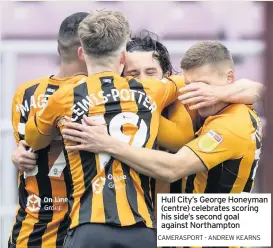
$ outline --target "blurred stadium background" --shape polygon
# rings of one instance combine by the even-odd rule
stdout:
[[[271,13],[271,22],[273,13],[271,4],[263,2],[236,2],[232,1],[206,2],[93,2],[35,2],[27,1],[25,2],[0,2],[1,42],[0,46],[1,56],[0,119],[1,123],[0,172],[0,247],[6,247],[7,241],[15,212],[15,207],[17,202],[16,171],[11,162],[11,155],[15,145],[13,137],[11,122],[11,106],[13,95],[17,87],[25,81],[53,74],[58,70],[59,59],[57,55],[56,37],[60,24],[64,18],[73,13],[80,11],[89,11],[105,8],[124,12],[130,21],[134,35],[143,29],[154,32],[167,47],[170,52],[174,68],[179,71],[179,63],[184,52],[197,40],[212,39],[221,40],[230,50],[234,56],[237,78],[246,77],[263,83],[272,73],[265,65],[265,54],[272,61],[272,57],[266,53],[266,37],[273,42],[272,35],[266,35],[266,12]],[[270,171],[264,168],[261,162],[255,192],[266,192],[263,182],[266,176]],[[262,103],[256,106],[264,121],[264,107]]]

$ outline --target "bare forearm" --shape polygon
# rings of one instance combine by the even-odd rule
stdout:
[[[170,154],[165,152],[131,146],[108,135],[106,128],[102,125],[94,125],[94,121],[90,121],[87,116],[83,118],[87,125],[93,125],[92,127],[76,123],[67,123],[67,128],[63,129],[62,132],[64,139],[71,140],[71,141],[81,143],[73,146],[66,146],[66,149],[70,151],[86,151],[96,153],[104,152],[107,153],[126,164],[136,171],[142,174],[169,182],[173,182],[188,175],[195,174],[196,172],[205,171],[206,169],[201,159],[187,146],[182,147],[176,154]]]
[[[157,151],[143,148],[139,148],[133,147],[125,143],[117,141],[113,141],[110,148],[106,151],[112,155],[112,156],[128,165],[133,169],[138,172],[142,174],[166,181],[170,182],[174,181],[174,167],[176,163],[176,156],[172,154],[165,152]]]
[[[245,79],[241,79],[243,80],[236,81],[235,83],[224,86],[221,92],[223,93],[222,98],[221,100],[225,102],[236,103],[249,104],[253,104],[261,99],[262,96],[264,91],[264,86],[260,83],[255,82]]]

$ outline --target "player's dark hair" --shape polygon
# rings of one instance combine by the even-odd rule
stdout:
[[[78,27],[82,20],[88,16],[88,12],[77,12],[65,18],[60,27],[57,40],[58,42],[58,51],[61,58],[63,62],[68,63],[72,62],[74,60],[78,57],[77,54],[78,47],[82,46],[81,45],[80,40],[78,34]]]
[[[141,31],[139,36],[136,36],[132,38],[131,39],[127,44],[127,52],[141,51],[148,52],[153,51],[154,53],[153,57],[159,61],[161,67],[164,74],[168,72],[170,73],[170,76],[174,71],[174,70],[170,60],[170,56],[168,51],[166,47],[160,42],[158,40],[158,36],[150,31],[144,30],[142,31]]]

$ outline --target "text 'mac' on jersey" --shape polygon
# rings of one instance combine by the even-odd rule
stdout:
[[[240,193],[242,192],[249,193],[253,187],[254,180],[260,157],[261,149],[261,141],[262,133],[260,120],[256,113],[246,106],[241,104],[231,104],[225,108],[216,115],[206,119],[202,127],[197,134],[197,138],[186,145],[201,159],[208,170],[204,172],[199,173],[189,176],[187,180],[185,189],[186,193]]]
[[[138,81],[132,78],[122,78],[115,73],[107,72],[93,75],[71,89],[60,91],[50,99],[47,108],[40,114],[35,116],[34,128],[44,135],[50,135],[52,131],[52,125],[56,125],[62,129],[67,118],[75,122],[80,122],[84,114],[88,114],[89,118],[95,119],[101,123],[107,124],[109,135],[135,146],[153,148],[159,125],[159,119],[162,109],[177,98],[177,87],[175,83],[179,84],[179,78],[174,78],[175,82],[167,80],[163,81],[156,80]],[[137,173],[126,165],[114,159],[107,154],[97,154],[82,152],[66,152],[73,183],[69,201],[71,208],[71,222],[70,229],[84,223],[103,223],[120,226],[129,226],[141,222],[145,223],[147,227],[155,228],[150,188],[150,178]],[[54,113],[51,109],[57,102],[59,107]],[[72,143],[65,140],[65,146]],[[49,119],[53,123],[48,123]]]
[[[68,186],[64,181],[65,177],[68,177],[67,168],[65,168],[65,162],[63,152],[62,154],[63,145],[61,140],[54,140],[50,146],[36,152],[38,156],[37,167],[33,172],[25,174],[20,173],[18,178],[19,198],[19,204],[14,225],[11,232],[10,243],[18,248],[25,247],[62,247],[67,228],[69,224],[69,218],[65,216],[68,209],[67,196]],[[13,99],[12,114],[12,122],[16,141],[24,140],[25,132],[25,125],[28,120],[33,114],[42,109],[51,95],[65,84],[72,84],[82,79],[84,74],[69,78],[57,79],[53,77],[46,77],[31,81],[21,85],[17,90]]]

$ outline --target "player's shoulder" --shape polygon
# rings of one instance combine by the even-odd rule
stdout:
[[[63,101],[67,102],[67,101],[69,97],[74,95],[74,92],[76,88],[82,86],[80,85],[86,84],[87,77],[82,77],[78,80],[73,82],[67,83],[63,85],[62,86],[53,96],[55,98],[53,99],[59,102]]]
[[[74,89],[76,86],[77,88],[78,83],[74,83],[76,84],[69,84],[61,85],[63,86],[59,88],[51,97],[54,101],[56,101],[60,102],[65,99],[65,102],[69,96],[73,95]]]
[[[83,78],[79,78],[76,82],[75,80],[74,83],[70,83],[63,86],[62,91],[64,94],[74,90],[74,89],[83,86],[81,85],[86,85],[89,81],[90,79],[91,81],[93,80],[88,77],[81,77]]]
[[[153,78],[141,79],[136,78],[131,76],[128,76],[123,79],[126,84],[128,84],[130,88],[134,88],[136,89],[142,87],[145,89],[150,89],[152,91],[157,91],[158,88],[160,88],[160,82],[162,82],[158,79]]]
[[[222,118],[226,120],[227,120],[228,118],[229,122],[236,124],[240,124],[244,125],[249,122],[250,122],[250,117],[251,113],[255,113],[252,111],[254,110],[252,106],[251,105],[239,104],[231,104],[225,108],[219,115],[223,117]]]
[[[59,85],[62,87],[64,87],[64,89],[73,88],[73,87],[78,85],[82,83],[85,83],[88,77],[86,76],[88,75],[79,74],[81,75],[76,75],[72,77],[66,78],[64,79],[64,83]]]
[[[177,75],[173,75],[169,77],[164,77],[160,79],[155,78],[139,79],[129,76],[125,77],[126,81],[130,82],[134,81],[138,83],[143,85],[143,86],[159,88],[167,84],[174,84],[179,88],[185,86],[185,81],[183,76]]]
[[[43,77],[36,79],[24,82],[25,83],[20,84],[20,85],[16,90],[15,94],[22,94],[27,90],[33,87],[38,87],[40,84],[45,82],[48,81],[48,77]]]
[[[185,81],[185,80],[184,76],[176,74],[173,74],[175,75],[171,75],[171,76],[167,78],[170,80],[174,82],[177,86],[179,88],[186,86]]]
[[[248,120],[245,118],[248,114],[249,117],[249,111],[253,111],[247,105],[241,104],[230,104],[228,105],[219,111],[219,112],[212,116],[208,117],[208,119],[214,122],[227,122],[225,121],[229,120],[229,122],[236,123],[238,122],[242,123]]]
[[[70,88],[74,88],[78,86],[87,82],[88,78],[87,76],[82,76],[84,77],[78,77],[71,79],[73,80],[68,81],[69,83],[63,86],[66,87],[67,89]]]
[[[87,77],[88,76],[83,74],[79,74],[69,77],[61,78],[57,78],[53,76],[49,77],[48,80],[43,81],[40,85],[44,85],[45,87],[45,84],[51,85],[55,85],[62,88],[65,87],[70,87],[70,85],[75,85],[80,82],[86,79]]]
[[[123,79],[127,82],[128,82],[128,84],[132,83],[145,85],[145,84],[148,85],[155,84],[153,83],[159,82],[159,80],[154,78],[140,79],[139,79],[135,77],[129,76],[127,76]],[[122,81],[122,76],[121,79]]]
[[[247,139],[251,136],[248,135],[253,131],[253,124],[251,120],[252,115],[253,111],[247,106],[243,104],[230,104],[230,105],[226,107],[217,114],[213,116],[207,118],[204,124],[204,128],[209,129],[216,129],[224,132],[228,132],[239,137]]]
[[[121,87],[126,85],[127,84],[127,80],[119,75],[113,72],[103,72],[91,75],[90,75],[84,78],[78,82],[75,86],[76,87],[80,87],[84,84],[88,85],[87,86],[87,88],[89,88],[92,90],[103,90],[104,88],[109,86],[113,84],[116,85],[116,84],[120,86]]]

